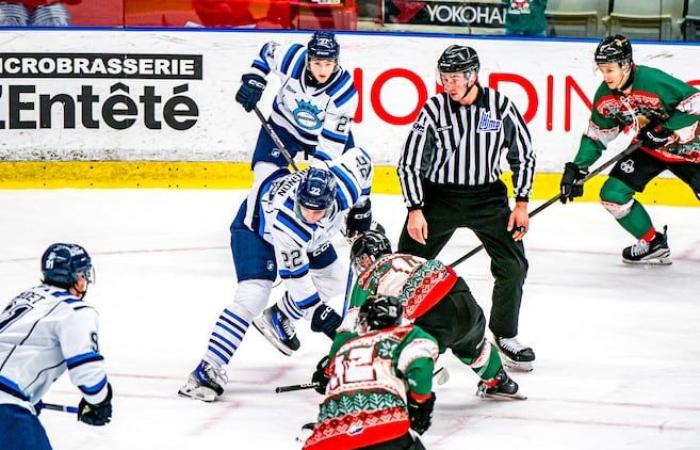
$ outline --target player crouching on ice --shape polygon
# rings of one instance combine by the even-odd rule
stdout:
[[[292,321],[304,318],[310,321],[312,331],[322,332],[332,339],[342,319],[333,309],[325,304],[329,299],[342,294],[346,283],[347,268],[339,262],[336,252],[330,241],[344,223],[349,234],[368,230],[371,224],[371,206],[369,198],[372,176],[371,158],[363,149],[356,147],[347,151],[338,159],[292,174],[286,169],[280,169],[255,184],[231,225],[231,246],[238,283],[234,301],[221,313],[210,336],[207,350],[200,363],[180,390],[180,395],[210,402],[223,393],[227,379],[224,368],[230,361],[254,319],[255,326],[283,354],[290,355],[300,347]],[[278,272],[287,290],[275,304],[265,309]]]
[[[369,296],[356,314],[358,325],[354,331],[339,332],[327,360],[328,364],[323,369],[326,383],[318,390],[325,393],[314,432],[304,444],[304,450],[366,449],[379,450],[425,450],[418,437],[414,440],[409,429],[422,434],[429,428],[435,399],[432,389],[433,364],[439,354],[436,339],[413,323],[401,327],[402,309],[401,302],[395,297]]]
[[[391,252],[391,243],[385,235],[377,231],[367,231],[354,241],[351,250],[351,262],[359,276],[351,295],[349,310],[337,332],[351,331],[354,327],[362,306],[370,295],[396,296],[402,304],[404,317],[413,322],[435,338],[438,343],[440,354],[449,348],[457,358],[472,369],[481,379],[478,384],[477,395],[481,397],[498,397],[520,399],[526,399],[519,391],[518,384],[509,377],[504,368],[498,348],[484,337],[486,322],[482,309],[476,302],[465,281],[455,273],[453,269],[436,260],[429,260],[411,255]],[[531,359],[519,353],[511,353],[502,349],[508,366],[527,371],[531,370]]]
[[[110,422],[112,414],[112,390],[105,373],[103,359],[98,348],[98,313],[82,301],[93,278],[92,260],[85,249],[79,245],[58,243],[49,246],[41,258],[42,284],[27,290],[15,297],[0,314],[0,358],[1,363],[0,382],[0,450],[50,450],[51,446],[45,431],[37,417],[42,407],[41,399],[53,383],[68,369],[71,381],[84,394],[78,408],[78,420],[87,424],[100,426]]]

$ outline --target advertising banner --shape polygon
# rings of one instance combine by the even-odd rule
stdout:
[[[505,5],[499,0],[490,2],[486,1],[452,1],[448,0],[434,1],[394,0],[384,0],[384,23],[395,23],[421,25],[430,25],[460,27],[458,26],[481,28],[503,28],[505,24]]]
[[[266,41],[307,43],[309,33],[191,31],[44,30],[0,31],[4,44],[0,56],[0,160],[249,161],[260,129],[257,117],[244,111],[234,100],[241,77]],[[341,63],[352,75],[361,100],[352,127],[355,142],[368,150],[379,164],[395,164],[410,128],[425,100],[438,92],[435,63],[443,50],[454,42],[475,47],[481,60],[480,82],[504,93],[513,100],[528,123],[538,157],[538,171],[559,172],[564,163],[573,157],[590,115],[591,100],[602,78],[594,70],[591,57],[597,43],[489,38],[340,33]],[[635,44],[635,62],[660,68],[687,82],[700,85],[700,46]],[[272,74],[259,106],[266,115],[270,111],[272,100],[280,84]]]

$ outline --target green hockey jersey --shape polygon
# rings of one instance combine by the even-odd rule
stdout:
[[[634,67],[632,89],[629,94],[623,95],[612,91],[603,81],[594,96],[592,112],[588,127],[582,138],[574,163],[580,168],[587,169],[599,158],[607,145],[628,127],[632,126],[636,117],[643,126],[647,122],[660,124],[666,129],[674,131],[678,137],[677,141],[660,149],[642,149],[658,159],[671,162],[687,161],[700,163],[700,130],[698,126],[700,119],[700,90],[658,69],[640,65]]]

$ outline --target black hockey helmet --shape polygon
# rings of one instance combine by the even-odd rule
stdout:
[[[476,51],[472,48],[467,46],[453,45],[444,50],[437,63],[437,69],[439,73],[475,72],[479,72],[480,64]]]
[[[384,255],[392,252],[391,243],[384,233],[378,230],[369,230],[364,232],[353,242],[350,253],[351,257],[351,262],[358,274],[366,269],[369,263],[376,261],[376,259]]]
[[[399,325],[402,319],[403,309],[400,300],[396,297],[389,296],[371,295],[365,301],[360,308],[359,315],[359,321],[365,324],[369,330],[379,330],[390,327]]]
[[[85,249],[81,245],[66,243],[56,243],[49,246],[43,254],[41,260],[41,269],[43,277],[43,283],[67,289],[74,285],[80,274],[84,275],[88,283],[92,283],[94,279],[94,273],[91,258]]]
[[[631,64],[633,60],[633,50],[630,42],[625,36],[618,34],[603,38],[596,48],[594,55],[595,63],[598,64],[617,63],[621,66]]]

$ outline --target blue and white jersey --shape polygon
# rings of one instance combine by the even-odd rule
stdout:
[[[103,358],[98,349],[98,315],[94,309],[62,288],[46,285],[40,285],[23,292],[12,300],[0,314],[0,404],[16,404],[35,412],[33,405],[39,401],[56,379],[68,368],[71,382],[80,389],[88,403],[97,404],[107,397],[107,377],[104,369]]]
[[[249,72],[265,77],[272,72],[280,77],[282,85],[273,103],[271,120],[288,131],[293,137],[304,144],[316,146],[314,157],[323,160],[335,159],[342,154],[349,136],[351,126],[358,104],[358,97],[351,75],[339,66],[328,82],[319,87],[307,86],[306,47],[296,44],[282,46],[273,42],[268,42],[262,47]]]
[[[297,189],[307,170],[291,173],[286,169],[281,169],[254,185],[247,199],[248,206],[244,223],[274,247],[279,276],[284,280],[288,293],[300,309],[308,309],[320,302],[319,295],[310,275],[309,254],[318,254],[327,248],[331,240],[340,230],[350,209],[364,204],[370,195],[373,172],[371,156],[358,146],[347,150],[341,157],[332,161],[319,163],[319,166],[330,170],[337,179],[335,200],[331,213],[315,224],[308,224],[296,215],[294,203]]]

